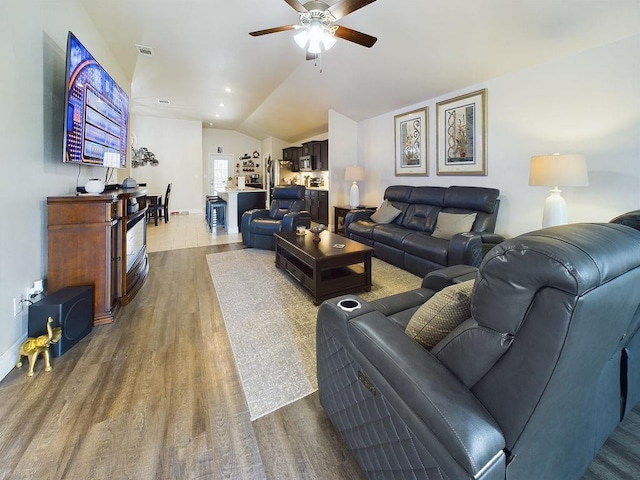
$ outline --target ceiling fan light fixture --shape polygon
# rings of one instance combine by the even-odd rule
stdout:
[[[307,45],[309,41],[309,33],[307,29],[306,28],[304,29],[300,29],[302,30],[294,35],[294,39],[297,44],[300,48],[306,48]]]
[[[309,38],[311,42],[319,42],[323,40],[324,32],[322,26],[318,24],[312,24],[309,28]]]
[[[314,39],[310,39],[309,46],[308,50],[307,51],[312,54],[317,54],[321,53],[320,42],[320,41]]]
[[[324,48],[325,51],[329,50],[335,44],[337,40],[334,36],[327,32],[324,32],[324,37],[322,41]]]

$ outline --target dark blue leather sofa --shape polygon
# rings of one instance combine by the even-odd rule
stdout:
[[[381,224],[373,222],[370,218],[372,213],[361,210],[349,212],[345,218],[345,230],[349,238],[373,247],[375,256],[383,260],[420,276],[434,270],[453,265],[463,264],[478,266],[485,253],[505,238],[494,233],[499,207],[499,190],[490,188],[458,186],[447,187],[436,187],[426,186],[418,187],[397,185],[387,187],[383,197],[402,212],[391,223]],[[476,213],[476,218],[470,232],[460,233],[449,240],[438,238],[432,236],[440,212],[457,214],[466,213]]]

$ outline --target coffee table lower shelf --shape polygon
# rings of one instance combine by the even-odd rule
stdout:
[[[312,295],[315,306],[319,304],[324,300],[345,294],[363,290],[371,291],[371,251],[352,252],[343,254],[330,255],[321,259],[311,258],[301,249],[296,249],[277,237],[275,263],[276,267],[284,269]]]

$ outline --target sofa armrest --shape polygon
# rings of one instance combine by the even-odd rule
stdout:
[[[474,478],[480,477],[485,470],[491,469],[499,462],[504,462],[503,450],[505,446],[504,437],[497,423],[475,396],[443,365],[432,355],[379,312],[372,311],[348,320],[348,335],[353,345],[387,381],[397,394],[438,439],[457,462]]]
[[[348,226],[353,222],[364,219],[369,220],[374,211],[369,210],[352,210],[347,212],[345,216],[344,223],[345,232],[348,233]]]
[[[269,210],[265,209],[251,209],[253,210],[248,210],[244,212],[241,218],[241,227],[243,231],[248,231],[249,226],[251,222],[255,219],[260,218],[265,218],[269,217]]]
[[[448,257],[448,265],[458,265],[460,264],[478,267],[487,251],[491,248],[504,240],[502,236],[494,233],[474,232],[460,233],[453,236],[449,244]]]
[[[478,268],[468,265],[459,264],[432,271],[425,276],[421,285],[422,288],[427,288],[435,291],[439,291],[448,286],[470,280],[475,279]]]
[[[299,226],[310,227],[311,223],[311,214],[307,211],[301,211],[295,212],[288,213],[283,216],[282,223],[282,232],[294,231],[298,225]]]

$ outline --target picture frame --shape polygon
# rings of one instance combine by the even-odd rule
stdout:
[[[428,107],[418,109],[394,116],[395,132],[395,176],[428,176],[428,118]]]
[[[485,88],[474,92],[436,103],[436,110],[437,175],[470,175],[487,176],[487,92]]]

